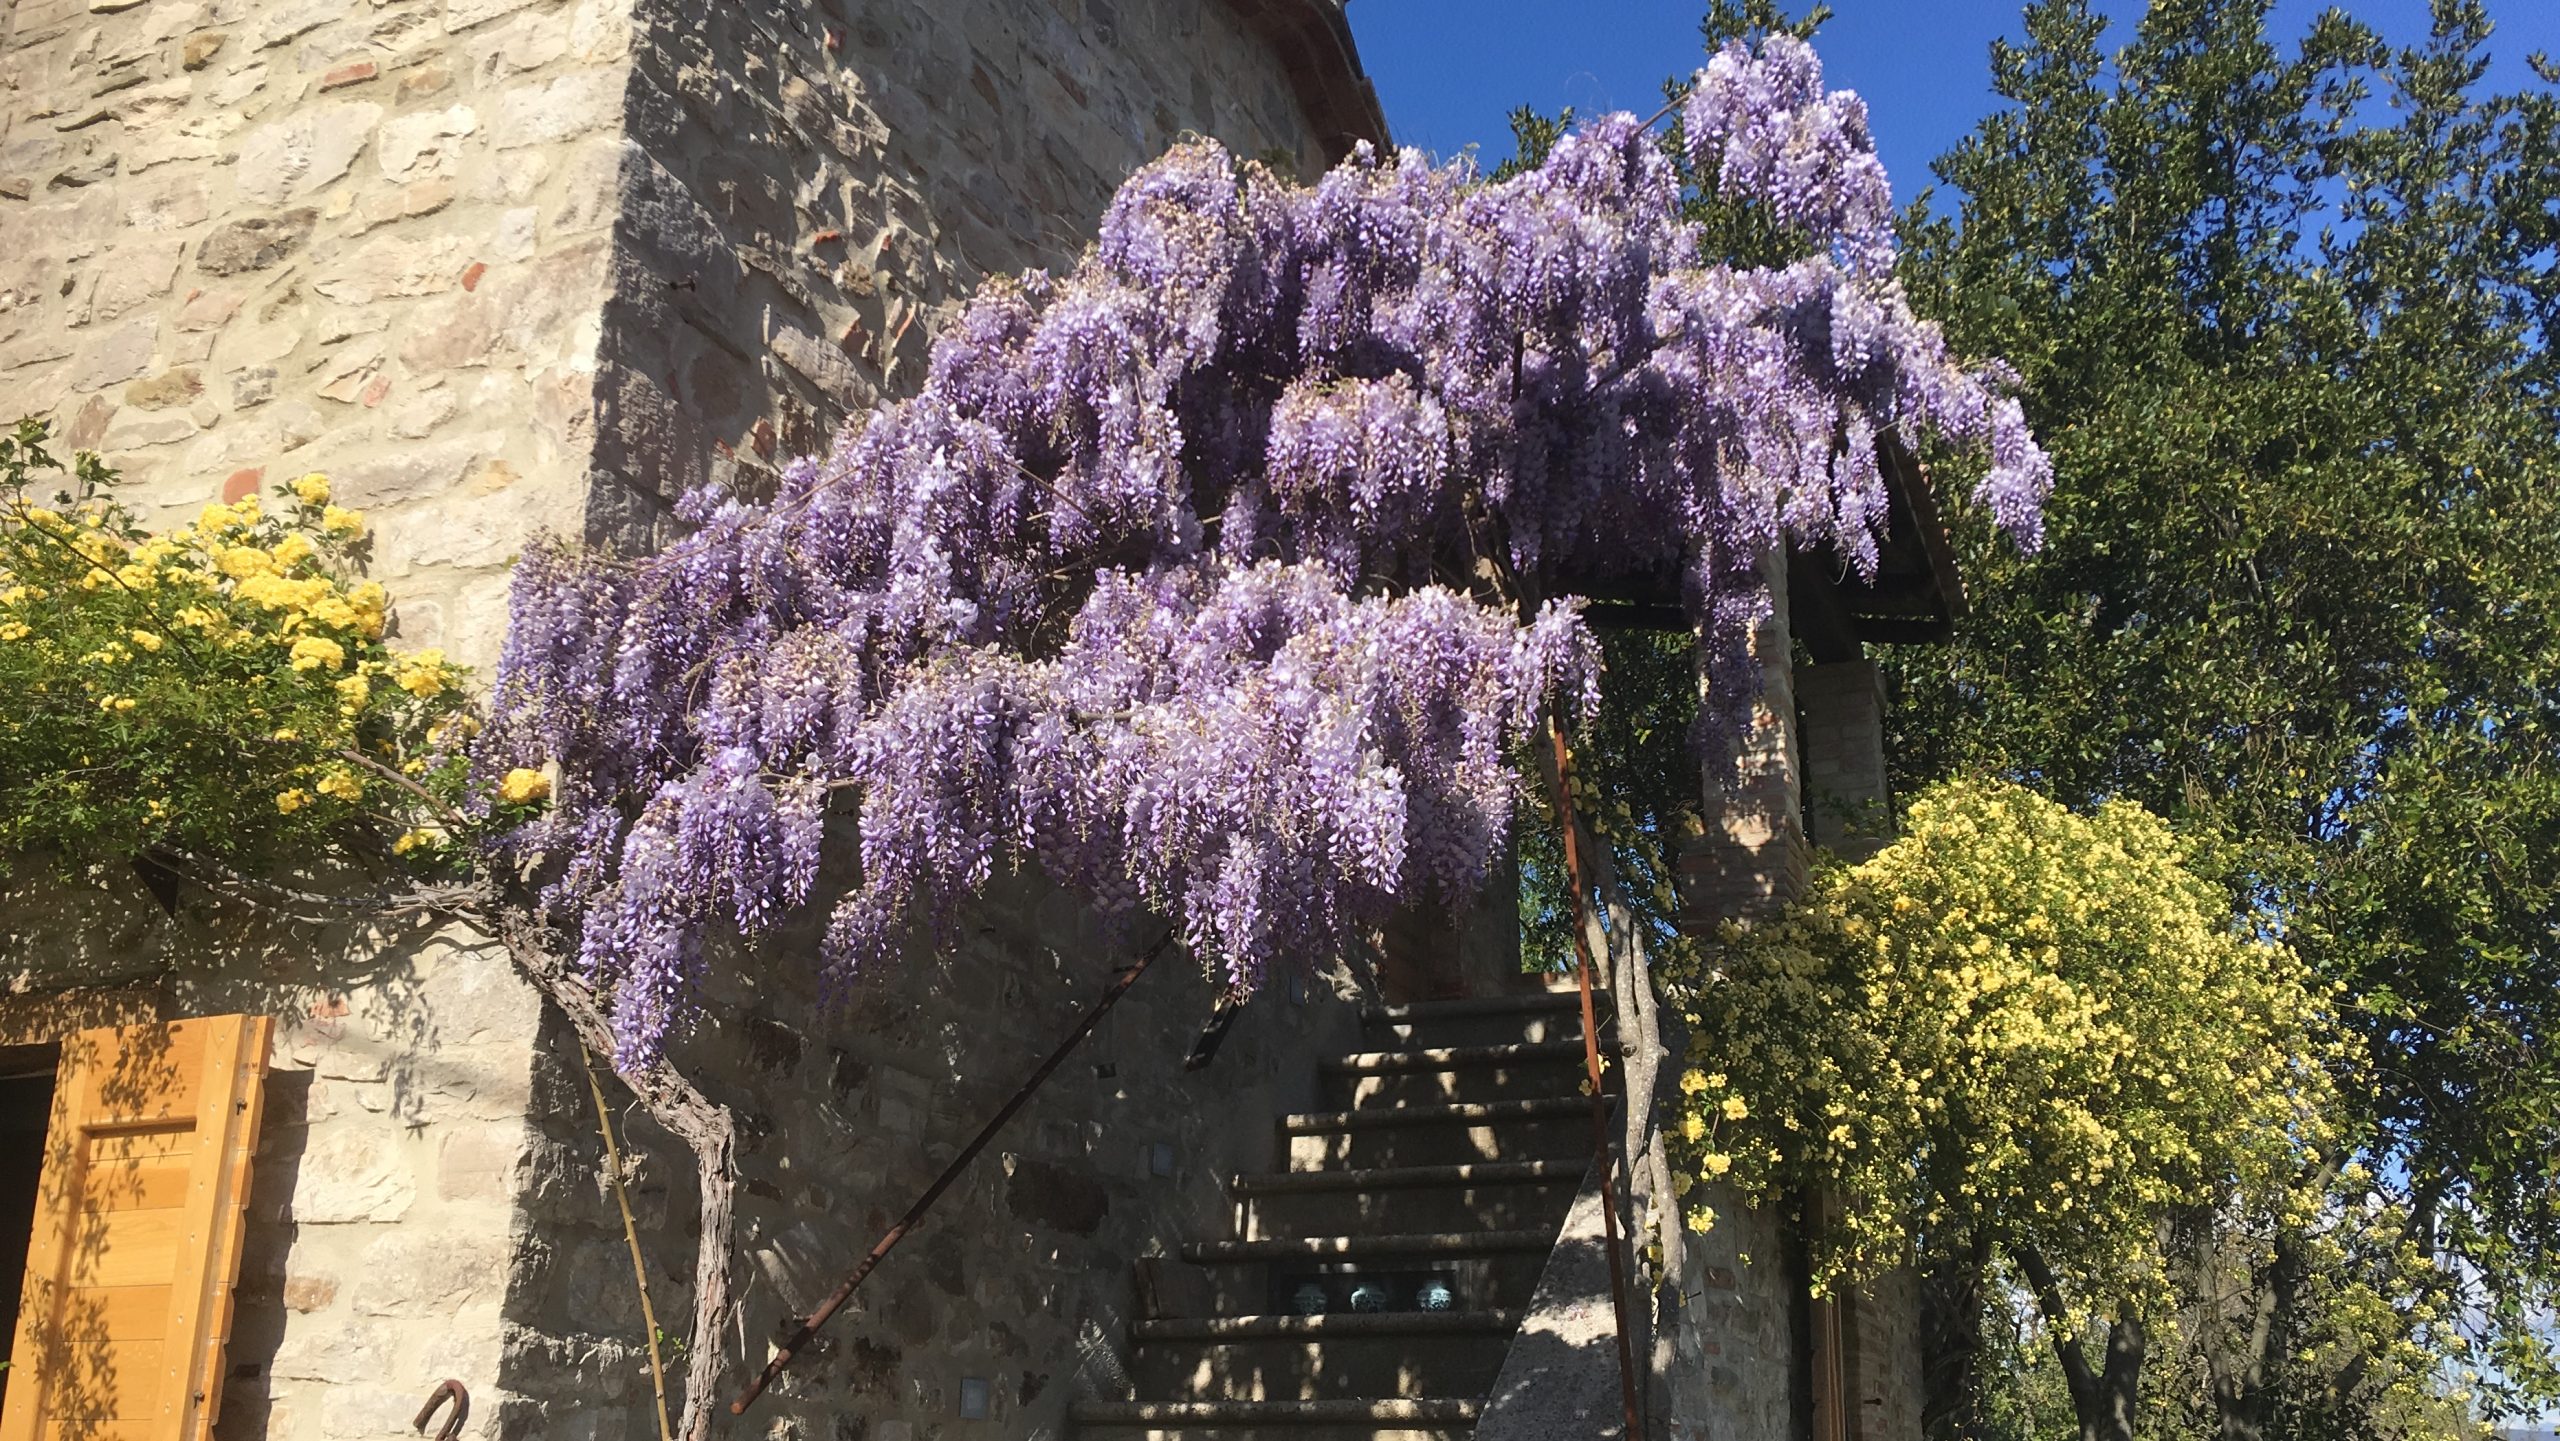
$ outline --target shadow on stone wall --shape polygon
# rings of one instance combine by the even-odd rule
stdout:
[[[1227,1177],[1276,1164],[1276,1115],[1315,1106],[1315,1056],[1353,1047],[1358,989],[1347,972],[1267,988],[1244,1008],[1212,1067],[1186,1073],[1183,1060],[1215,1007],[1217,988],[1176,953],[1153,967],[806,1351],[745,1424],[813,1437],[892,1435],[959,1418],[962,1395],[984,1384],[990,1436],[1057,1435],[1071,1399],[1126,1395],[1125,1325],[1136,1316],[1132,1264],[1189,1240],[1233,1234]],[[706,1093],[736,1111],[740,1130],[736,1271],[741,1308],[727,1374],[730,1386],[833,1287],[1058,1042],[1131,948],[1064,894],[1016,877],[969,906],[944,952],[917,943],[906,966],[865,978],[830,1010],[814,976],[814,933],[795,933],[713,968],[700,1023],[675,1052]],[[591,1102],[563,1029],[546,1025],[533,1083],[536,1131],[522,1195],[526,1218],[505,1310],[511,1334],[505,1383],[527,1433],[574,1410],[606,1435],[648,1430],[649,1389],[626,1242],[602,1176]],[[679,1336],[689,1328],[696,1197],[692,1158],[616,1093],[617,1123],[637,1166],[629,1185],[660,1327]]]
[[[224,1437],[290,1436],[325,1414],[405,1426],[433,1379],[452,1373],[481,1388],[497,1383],[498,1304],[509,1262],[508,1234],[524,1137],[527,1071],[540,1005],[497,948],[468,933],[428,923],[317,923],[282,919],[185,885],[166,907],[138,883],[79,889],[22,883],[0,901],[0,949],[18,968],[0,984],[0,1030],[11,1040],[52,1041],[83,1027],[241,1013],[275,1018],[217,1434]]]

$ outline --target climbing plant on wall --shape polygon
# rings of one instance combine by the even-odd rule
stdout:
[[[940,338],[919,395],[856,419],[828,455],[789,466],[775,493],[687,496],[688,537],[645,559],[543,547],[520,568],[483,767],[555,767],[556,807],[507,843],[548,868],[542,899],[609,993],[625,1055],[650,1054],[679,1022],[713,928],[758,933],[811,901],[836,810],[859,864],[827,924],[821,964],[838,980],[894,961],[914,920],[940,917],[1002,867],[1031,864],[1111,912],[1153,907],[1239,990],[1280,958],[1328,954],[1395,903],[1463,901],[1511,824],[1511,751],[1551,707],[1581,713],[1603,685],[1578,605],[1591,585],[1653,579],[1683,597],[1712,679],[1702,730],[1727,731],[1752,697],[1748,634],[1767,603],[1752,565],[1784,536],[1872,568],[1886,508],[1877,437],[1977,447],[1992,459],[1977,496],[2015,538],[2033,545],[2048,469],[1997,369],[1966,369],[1906,306],[1896,276],[1890,193],[1855,96],[1825,92],[1810,48],[1783,37],[1718,55],[1682,112],[1690,155],[1806,243],[1793,263],[1737,267],[1702,254],[1667,156],[1633,116],[1595,120],[1509,180],[1365,152],[1304,188],[1201,142],[1181,147],[1130,180],[1072,271],[989,284]]]
[[[2018,544],[2036,545],[2049,470],[2000,366],[1967,367],[1907,305],[1897,273],[1889,190],[1855,96],[1825,90],[1811,49],[1787,37],[1718,54],[1681,113],[1681,154],[1799,243],[1783,263],[1709,254],[1660,140],[1631,115],[1593,120],[1508,179],[1364,150],[1313,185],[1294,184],[1205,142],[1181,146],[1128,181],[1074,268],[990,282],[942,331],[918,394],[853,419],[827,454],[789,464],[772,485],[684,496],[681,540],[643,557],[545,540],[522,557],[485,731],[456,762],[442,711],[255,717],[269,743],[304,747],[259,800],[289,828],[347,820],[394,775],[417,781],[450,833],[482,834],[477,917],[700,1163],[703,1208],[683,1432],[703,1434],[724,1350],[733,1123],[668,1061],[710,954],[827,900],[817,964],[836,985],[886,968],[1004,867],[1033,867],[1110,915],[1154,912],[1237,992],[1277,965],[1333,954],[1397,905],[1464,903],[1507,838],[1522,742],[1552,718],[1587,716],[1607,682],[1580,607],[1597,586],[1654,586],[1684,604],[1711,682],[1694,741],[1731,736],[1758,683],[1747,642],[1768,603],[1755,563],[1779,543],[1832,547],[1851,568],[1873,570],[1888,508],[1876,447],[1888,435],[1987,457],[1976,499]],[[320,614],[317,589],[288,641],[256,651],[279,694],[363,678],[373,707],[413,669]],[[329,576],[264,509],[227,508],[191,531],[226,599]]]

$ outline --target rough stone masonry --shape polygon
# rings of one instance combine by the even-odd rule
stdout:
[[[1070,259],[1124,174],[1188,132],[1305,175],[1384,128],[1331,0],[0,0],[0,416],[49,415],[68,446],[103,450],[155,524],[317,469],[376,525],[373,572],[397,597],[396,638],[486,668],[502,639],[508,566],[540,530],[629,547],[657,544],[684,486],[818,447],[841,417],[914,381],[939,318],[982,275]],[[651,1434],[636,1305],[578,1065],[502,956],[467,933],[273,930],[246,940],[193,898],[175,913],[97,905],[65,948],[25,940],[63,917],[0,916],[0,940],[31,993],[115,977],[128,1015],[258,1010],[281,1016],[219,1435],[317,1441],[402,1434],[430,1386],[451,1375],[474,1389],[471,1436],[615,1437]],[[849,1441],[1052,1435],[1075,1388],[1108,1385],[1131,1259],[1218,1224],[1223,1173],[1255,1166],[1270,1112],[1303,1104],[1307,1057],[1349,1021],[1333,990],[1257,1002],[1208,1082],[1175,1069],[1207,1000],[1195,980],[1139,995],[959,1191],[926,1239],[739,1434]],[[938,1167],[1106,971],[1110,941],[1053,896],[1006,894],[953,954],[830,1019],[789,965],[735,967],[684,1060],[742,1114],[740,1354],[760,1358],[768,1338]],[[1700,1254],[1678,1361],[1703,1380],[1708,1434],[1743,1434],[1785,1412],[1787,1342],[1775,1268],[1741,1264],[1741,1226]],[[687,1159],[638,1123],[633,1182],[664,1327],[680,1334],[693,1245]],[[1799,865],[1790,741],[1770,833],[1731,858],[1734,886],[1764,899]],[[0,1011],[0,1043],[38,1038],[97,1011]]]
[[[1071,259],[1120,177],[1188,131],[1307,173],[1380,126],[1334,7],[1316,0],[939,0],[935,3],[684,4],[666,0],[0,0],[0,413],[51,416],[66,446],[102,450],[152,524],[317,470],[376,526],[373,571],[397,596],[396,639],[486,668],[502,639],[508,566],[537,531],[650,544],[672,496],[717,465],[816,447],[844,414],[912,378],[939,316],[981,274]],[[22,986],[121,981],[120,1018],[254,1008],[281,1015],[220,1433],[296,1439],[402,1435],[429,1387],[448,1374],[475,1388],[471,1435],[639,1435],[647,1382],[581,1082],[501,956],[466,934],[275,933],[242,943],[193,900],[172,915],[100,905],[79,916],[77,943],[41,952],[20,942],[64,917],[0,917]],[[1062,1406],[1079,1334],[1059,1288],[1150,1232],[1135,1184],[1198,1189],[1220,1161],[1216,1118],[1171,1106],[1162,1137],[1097,1136],[1070,1111],[1026,1117],[1027,1140],[956,1204],[1030,1245],[986,1266],[937,1252],[889,1335],[861,1319],[759,1426],[883,1441],[939,1432],[965,1364],[994,1380],[998,1435]],[[751,1102],[749,1312],[756,1355],[786,1302],[778,1288],[902,1198],[1052,1019],[1027,993],[1023,962],[979,949],[930,1018],[848,1017],[822,1042],[800,996],[704,1039],[699,1062]],[[684,1161],[643,1134],[640,1184],[669,1274],[689,1272],[688,1204],[662,1192]],[[1121,1027],[1146,1056],[1185,1044],[1173,986]],[[884,1139],[794,1179],[782,1144],[819,1146],[855,1125]],[[38,1006],[6,1019],[9,1040],[43,1039],[97,1010]],[[1062,1093],[1087,1114],[1128,1089],[1095,1080]],[[1148,1169],[1159,1139],[1181,1158],[1173,1178]],[[831,1212],[825,1232],[791,1229],[811,1206]],[[682,1330],[680,1285],[660,1311]]]

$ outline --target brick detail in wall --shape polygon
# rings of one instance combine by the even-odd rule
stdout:
[[[1795,673],[1803,774],[1804,807],[1817,845],[1853,860],[1869,856],[1892,836],[1894,816],[1886,764],[1883,724],[1884,693],[1881,673],[1873,663],[1862,659],[1806,666]]]

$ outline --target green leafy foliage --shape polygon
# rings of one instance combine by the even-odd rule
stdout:
[[[114,477],[90,454],[57,468],[42,424],[26,420],[0,439],[0,690],[13,700],[0,714],[0,868],[75,876],[105,864],[166,856],[258,872],[375,852],[433,865],[448,849],[467,774],[461,746],[473,725],[460,671],[434,650],[396,653],[383,641],[387,599],[381,585],[352,578],[363,538],[362,516],[329,504],[327,482],[315,474],[278,488],[272,506],[255,496],[206,508],[194,524],[148,534],[109,488]]]
[[[1694,645],[1685,633],[1609,627],[1600,632],[1605,680],[1599,712],[1575,737],[1573,776],[1577,817],[1609,846],[1628,900],[1650,953],[1668,957],[1686,954],[1690,944],[1681,931],[1677,863],[1685,844],[1701,831],[1699,769],[1688,735],[1698,704]],[[1574,956],[1573,909],[1562,855],[1561,824],[1542,785],[1522,785],[1524,816],[1516,827],[1523,964],[1529,970],[1568,969]]]
[[[2072,1295],[2169,1307],[2161,1233],[2170,1216],[2191,1206],[2280,1205],[2305,1156],[2324,1146],[2331,1077],[2314,1059],[2328,1043],[2319,989],[2284,945],[2237,930],[2222,892],[2186,869],[2184,850],[2163,822],[2130,802],[2079,815],[2013,784],[1942,783],[1911,803],[1903,836],[1863,863],[1822,867],[1802,899],[1774,924],[1729,932],[1719,971],[1682,985],[1691,1035],[1683,1128],[1690,1176],[1733,1180],[1767,1202],[1816,1189],[1834,1198],[1836,1219],[1817,1236],[1817,1281],[1830,1286],[1910,1263],[1928,1245],[1988,1236],[2003,1249],[2033,1248]]]
[[[2560,1395],[2545,1318],[2560,1277],[2560,730],[2560,429],[2551,359],[2560,108],[2548,84],[2515,95],[2484,92],[2488,15],[2474,0],[2438,0],[2426,41],[2398,50],[2338,11],[2281,45],[2256,0],[2161,0],[2117,50],[2081,0],[2040,0],[1992,61],[2004,108],[1938,167],[1961,194],[1955,215],[1912,223],[1914,303],[1944,319],[1958,347],[2012,356],[2058,473],[2043,553],[2019,558],[1968,522],[1957,536],[1975,602],[1952,649],[1901,663],[1895,753],[1911,779],[1984,772],[2016,777],[2073,806],[2136,799],[2210,844],[2209,871],[2336,989],[2373,1065],[2341,1098],[2339,1148],[2298,1183],[2383,1226],[2304,1228],[2270,1216],[2198,1241],[2191,1336],[2206,1352],[2204,1388],[2226,1436],[2441,1434],[2442,1418],[2409,1398],[2404,1341],[2441,1350],[2441,1382],[2496,1415]]]

